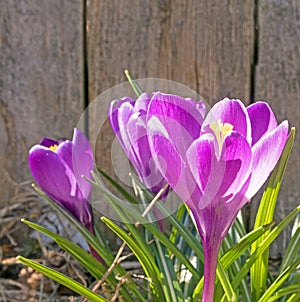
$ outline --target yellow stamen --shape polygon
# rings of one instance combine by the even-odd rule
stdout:
[[[54,152],[55,152],[58,147],[58,146],[59,145],[55,144],[51,146],[50,145],[49,149]]]
[[[233,125],[232,125],[229,123],[222,123],[220,119],[216,122],[212,122],[210,125],[211,130],[212,129],[216,136],[220,148],[221,150],[224,141],[227,136],[230,135],[233,129]]]

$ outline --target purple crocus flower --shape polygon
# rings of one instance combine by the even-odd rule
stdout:
[[[109,109],[109,117],[111,125],[125,153],[136,170],[141,181],[155,195],[165,186],[166,182],[154,162],[149,147],[148,138],[146,128],[146,116],[148,109],[150,99],[146,93],[142,93],[136,101],[128,97],[118,100],[113,101]],[[160,228],[163,229],[162,215],[156,207],[154,207],[154,213],[159,222]],[[166,197],[168,190],[163,193],[162,198]]]
[[[147,117],[147,130],[150,148],[157,165],[169,184],[189,207],[203,243],[205,259],[203,301],[208,302],[213,301],[215,275],[219,249],[222,242],[239,211],[258,191],[274,168],[283,150],[288,134],[288,125],[287,120],[278,125],[274,115],[268,104],[261,102],[255,103],[246,108],[239,100],[224,99],[216,104],[209,112],[202,124],[193,119],[194,114],[189,107],[175,96],[157,93],[152,98],[150,102]]]
[[[154,164],[151,153],[149,149],[148,139],[146,131],[146,115],[150,99],[146,93],[144,93],[135,101],[128,97],[123,98],[120,100],[113,100],[109,109],[109,117],[111,125],[125,153],[136,170],[140,179],[145,185],[149,189],[156,195],[163,187],[167,183]]]
[[[86,178],[91,178],[91,171],[94,167],[94,160],[91,147],[86,137],[75,127],[72,141],[55,140],[50,138],[44,138],[39,144],[34,146],[30,149],[28,159],[31,172],[35,180],[45,193],[71,214],[85,227],[94,235],[93,219],[91,205],[89,202],[92,186],[88,181],[82,178],[83,174]],[[93,250],[92,253],[99,259]]]

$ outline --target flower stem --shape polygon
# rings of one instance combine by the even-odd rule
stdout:
[[[213,302],[214,296],[214,287],[216,274],[216,270],[218,258],[218,253],[220,245],[215,243],[211,244],[210,242],[205,242],[204,244],[203,242],[204,250],[204,285],[203,289],[202,302]]]

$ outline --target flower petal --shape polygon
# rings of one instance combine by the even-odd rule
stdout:
[[[81,192],[85,199],[89,200],[90,195],[92,186],[87,180],[82,177],[83,176],[87,177],[87,178],[91,179],[91,172],[94,168],[94,159],[92,150],[89,142],[84,134],[75,128],[73,136],[73,146],[72,155],[74,171],[74,175]]]
[[[118,135],[119,135],[120,130],[119,123],[119,111],[123,104],[130,104],[132,108],[134,104],[134,100],[132,98],[126,97],[119,100],[115,100],[111,102],[109,109],[109,113],[108,114],[112,128],[115,134]]]
[[[204,209],[209,203],[213,204],[217,203],[221,200],[229,199],[233,195],[237,193],[244,184],[249,176],[251,165],[251,159],[252,155],[250,147],[246,139],[242,136],[235,132],[234,132],[225,139],[220,159],[218,159],[217,152],[214,148],[219,147],[215,144],[213,135],[209,134],[204,134],[190,146],[187,152],[187,162],[190,170],[202,192],[202,197],[194,202],[198,202],[197,209]]]
[[[211,124],[219,120],[222,123],[228,123],[233,125],[233,130],[241,134],[247,139],[250,144],[251,142],[251,126],[249,117],[246,109],[243,103],[239,100],[235,99],[230,99],[226,98],[221,101],[215,104],[209,112],[203,123],[202,128],[204,132],[211,132],[209,129]]]
[[[247,107],[247,109],[249,116],[251,124],[252,134],[252,146],[264,135],[269,132],[276,128],[278,124],[274,115],[270,107],[267,103],[263,102],[257,102]]]
[[[203,193],[210,179],[212,166],[215,166],[217,160],[215,155],[214,144],[214,137],[210,134],[203,134],[199,139],[195,140],[187,151],[186,158],[188,166],[198,185]]]
[[[128,135],[128,138],[130,147],[128,151],[128,156],[130,160],[135,167],[141,178],[146,177],[150,172],[148,165],[149,160],[152,156],[149,149],[147,133],[146,132],[146,127],[143,121],[143,117],[134,117],[134,114],[130,120],[129,120],[126,131]]]
[[[236,132],[232,132],[231,135],[227,136],[223,145],[223,147],[221,159],[225,164],[224,176],[221,189],[218,193],[220,196],[224,197],[237,194],[242,188],[249,177],[251,171],[252,163],[252,152],[249,144],[245,137]]]
[[[253,155],[253,163],[251,179],[249,187],[247,191],[247,196],[249,200],[254,196],[264,183],[268,179],[269,175],[274,168],[284,148],[288,133],[288,122],[284,120],[279,126],[269,133],[261,138],[254,146],[252,149]]]
[[[161,174],[180,197],[183,201],[187,201],[191,196],[191,192],[188,188],[186,182],[186,167],[181,156],[178,152],[174,143],[166,136],[166,132],[162,131],[163,127],[159,121],[156,117],[152,117],[148,122],[147,131],[150,149],[153,157],[153,159]]]
[[[115,132],[116,135],[122,147],[126,154],[128,154],[128,149],[129,151],[131,147],[130,140],[128,130],[128,123],[130,119],[135,113],[137,117],[139,115],[138,114],[130,103],[125,103],[118,109],[117,114],[119,132]]]
[[[147,93],[142,93],[135,102],[134,105],[135,110],[138,112],[140,112],[141,115],[146,115],[146,111],[147,112],[150,100]]]
[[[41,188],[51,197],[60,203],[63,207],[70,208],[73,201],[75,197],[76,191],[76,180],[71,170],[64,160],[62,160],[58,154],[52,151],[48,148],[38,145],[31,147],[29,154],[29,158],[28,156],[30,170],[34,178]],[[73,193],[71,197],[71,192]]]
[[[61,141],[56,140],[48,137],[44,137],[40,142],[40,145],[50,148],[49,147],[56,145],[58,146]]]
[[[153,115],[160,121],[171,140],[176,147],[178,152],[183,155],[194,139],[198,138],[200,134],[201,125],[203,121],[203,108],[197,105],[198,103],[193,100],[180,97],[175,95],[155,93],[150,102],[147,119],[149,120]]]
[[[67,140],[61,143],[60,143],[56,151],[55,152],[68,164],[69,168],[73,171],[73,160],[72,156],[73,148],[73,144],[71,141]]]

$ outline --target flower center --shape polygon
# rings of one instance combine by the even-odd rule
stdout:
[[[213,132],[214,132],[217,139],[220,150],[221,150],[223,143],[226,137],[231,134],[232,131],[234,127],[232,124],[228,123],[222,123],[220,119],[217,119],[219,120],[215,122],[215,121],[210,124],[210,127]]]
[[[50,145],[49,149],[54,152],[55,152],[58,147],[58,146],[59,145],[55,144],[51,146]]]

